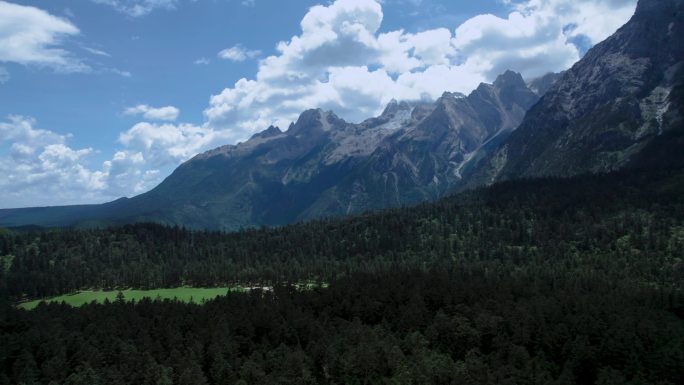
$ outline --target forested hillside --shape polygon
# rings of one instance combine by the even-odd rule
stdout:
[[[676,384],[684,382],[684,174],[680,168],[655,172],[618,173],[565,179],[540,179],[509,182],[447,198],[431,204],[353,217],[235,233],[197,232],[149,224],[90,230],[3,230],[0,237],[3,301],[0,329],[0,361],[5,366],[0,383],[129,384],[451,384]],[[115,302],[78,308],[44,303],[31,312],[15,308],[14,301],[92,288],[148,288],[186,285],[207,286],[259,282],[274,290],[230,294],[202,305],[168,301]],[[330,286],[298,291],[291,283],[314,278]]]
[[[456,14],[441,6],[464,2],[391,2],[414,27],[394,31],[382,26],[382,1],[339,0],[310,8],[301,23],[302,33],[267,50],[251,45],[286,22],[285,7],[263,20],[240,17],[237,8],[266,9],[252,1],[232,2],[96,0],[84,3],[146,13],[164,7],[144,23],[130,12],[120,30],[137,33],[127,44],[96,44],[100,13],[51,4],[49,11],[0,0],[0,43],[38,36],[27,48],[59,56],[52,63],[80,62],[80,50],[99,56],[68,79],[122,74],[108,108],[92,108],[77,83],[53,82],[38,72],[43,64],[23,58],[0,70],[2,88],[31,79],[48,87],[20,89],[32,100],[10,104],[9,124],[0,121],[0,191],[5,203],[54,204],[142,193],[103,204],[0,209],[0,385],[376,385],[586,385],[684,385],[684,0],[568,1],[490,1],[510,11],[507,19],[496,10],[468,18],[470,4]],[[85,143],[95,135],[108,138],[116,119],[75,140],[64,131],[66,115],[91,128],[87,115],[113,108],[146,119],[119,133],[111,159]],[[193,57],[212,43],[198,38],[202,31],[238,32],[241,19],[251,25],[234,46],[194,61],[203,81],[184,66],[182,80],[156,61],[163,57],[171,68],[185,55],[182,42],[193,40]],[[242,79],[213,97],[197,122],[197,105],[186,100],[205,87],[220,58],[235,62],[221,64],[222,75]],[[579,58],[570,69],[525,83],[522,75],[511,70],[465,94],[440,89],[492,78],[502,65],[514,65],[540,76],[545,60],[562,70]],[[148,89],[187,105],[155,107],[144,103],[124,109],[122,102],[140,99],[131,91]],[[381,115],[356,124],[326,109],[369,111],[395,96]],[[421,15],[440,23],[455,15],[466,20],[455,29],[414,31]],[[192,87],[153,87],[145,67],[165,79],[192,81]],[[220,2],[233,4],[228,24],[223,14],[190,9]],[[146,42],[156,41],[149,53],[126,61],[122,47],[132,46],[138,54]],[[305,103],[308,109],[284,131],[274,126],[254,135],[255,128],[290,121]],[[628,12],[627,2],[637,7],[633,18],[600,44]],[[150,191],[144,192],[172,164],[181,166]],[[33,110],[53,131],[18,113]],[[30,76],[13,76],[18,67],[31,64]],[[254,80],[235,71],[258,66]],[[70,107],[44,96],[55,91]],[[172,30],[193,38],[170,39]],[[210,25],[214,15],[228,31]],[[173,41],[173,61],[163,54]],[[188,28],[199,17],[201,29]],[[244,58],[229,57],[238,48]],[[415,15],[408,5],[425,9]]]
[[[40,306],[32,312],[3,308],[0,360],[5,368],[0,383],[45,384],[177,384],[188,385],[217,384],[639,384],[681,384],[684,380],[684,324],[680,298],[671,291],[648,285],[628,285],[616,283],[596,272],[570,273],[568,269],[467,270],[456,266],[431,272],[414,271],[356,275],[334,282],[329,288],[302,292],[279,286],[272,291],[230,295],[202,305],[144,300],[136,304],[120,302],[76,308],[54,304]]]
[[[234,283],[254,283],[293,282],[304,279],[330,280],[354,272],[378,272],[395,267],[424,268],[444,265],[492,271],[559,269],[574,273],[598,274],[617,279],[629,279],[652,284],[680,284],[684,257],[684,179],[680,170],[588,176],[569,179],[544,179],[510,182],[454,196],[434,203],[344,219],[324,220],[271,229],[247,230],[235,233],[197,232],[151,224],[141,224],[91,230],[3,231],[0,235],[0,253],[4,262],[2,286],[12,298],[49,296],[91,288],[151,288],[183,286],[217,286]]]

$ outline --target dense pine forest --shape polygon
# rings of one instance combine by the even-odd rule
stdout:
[[[395,268],[410,268],[425,270],[436,267],[460,268],[465,271],[485,271],[489,274],[536,271],[570,273],[576,276],[599,275],[614,281],[636,282],[661,288],[681,289],[684,266],[684,174],[678,171],[665,171],[658,173],[631,173],[589,176],[570,179],[542,179],[504,183],[416,207],[390,210],[346,219],[324,220],[272,229],[246,230],[236,233],[196,232],[153,224],[138,224],[105,229],[61,230],[6,230],[0,233],[0,254],[4,262],[2,289],[13,299],[45,297],[84,289],[149,288],[188,286],[205,287],[244,283],[269,284],[313,279],[327,282],[356,272],[373,273]]]
[[[251,384],[681,384],[684,380],[684,325],[680,297],[659,288],[619,286],[595,273],[577,276],[556,271],[467,272],[457,268],[452,270],[391,272],[370,275],[360,273],[337,281],[328,288],[305,292],[276,286],[273,291],[230,295],[202,305],[143,300],[135,304],[118,301],[104,305],[92,304],[76,309],[56,304],[43,305],[30,312],[6,308],[2,323],[4,375],[0,375],[0,383],[29,384]]]
[[[460,268],[465,271],[485,271],[493,275],[515,272],[546,272],[571,273],[578,277],[597,275],[616,281],[635,282],[660,288],[681,289],[684,266],[684,174],[678,170],[653,173],[621,173],[564,179],[541,179],[503,183],[416,207],[396,209],[345,219],[324,220],[270,229],[252,229],[235,233],[197,232],[151,224],[138,224],[112,228],[72,230],[5,230],[0,233],[0,254],[4,263],[2,289],[13,299],[45,297],[84,289],[149,288],[186,286],[206,287],[245,283],[271,284],[304,280],[329,281],[358,272],[373,273],[395,268],[410,268],[425,270],[436,267]]]
[[[0,321],[0,361],[3,365],[0,384],[572,384],[684,384],[684,172],[679,168],[655,172],[628,172],[563,179],[539,179],[508,182],[446,198],[438,202],[341,219],[317,221],[278,228],[248,229],[235,233],[197,232],[150,223],[102,229],[6,229],[0,235],[2,314]],[[16,301],[90,289],[108,289],[230,285],[240,283],[271,285],[274,290],[234,293],[203,304],[145,300],[133,303],[120,300],[74,308],[60,304],[42,304],[31,312],[15,308]],[[310,290],[298,290],[293,283],[315,279],[328,285]]]
[[[7,95],[0,125],[0,317],[0,385],[684,385],[684,16],[684,0],[522,1],[483,2],[347,0],[296,2],[136,0],[43,1],[0,0],[0,95]],[[212,90],[207,105],[195,104],[197,93]]]

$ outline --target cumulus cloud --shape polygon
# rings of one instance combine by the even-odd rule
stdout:
[[[175,121],[178,117],[180,112],[178,108],[172,106],[168,106],[157,108],[151,107],[145,104],[141,104],[136,106],[128,108],[123,112],[127,115],[142,115],[145,119],[152,120]]]
[[[595,44],[605,39],[612,34],[632,16],[635,10],[637,1],[633,0],[528,0],[524,1],[515,1],[511,2],[515,9],[523,14],[534,15],[563,27],[566,37],[586,36],[590,40],[591,44]]]
[[[0,148],[8,148],[7,155],[0,158],[0,189],[7,198],[2,204],[8,206],[102,201],[145,191],[160,181],[168,170],[198,153],[217,146],[242,140],[272,124],[285,128],[304,110],[310,108],[332,109],[347,120],[358,121],[379,113],[391,98],[407,100],[428,100],[437,98],[445,91],[471,92],[480,82],[493,80],[495,76],[507,69],[519,71],[527,78],[565,69],[579,59],[582,51],[574,44],[579,38],[594,44],[609,35],[627,20],[634,10],[636,0],[539,0],[509,1],[510,15],[478,15],[459,25],[412,33],[402,30],[379,32],[383,17],[381,4],[372,0],[337,0],[329,5],[312,7],[301,20],[301,33],[277,44],[276,53],[259,61],[256,76],[241,79],[210,98],[202,124],[175,123],[180,111],[172,106],[156,108],[145,105],[130,107],[125,113],[142,116],[147,121],[135,124],[119,136],[117,151],[99,167],[87,167],[93,149],[74,149],[68,146],[66,137],[47,130],[35,129],[35,122],[28,118],[12,117],[0,126]],[[175,6],[175,2],[153,1],[94,0],[121,7],[146,4],[146,10],[126,12],[134,16],[159,8]],[[221,56],[229,60],[245,60],[258,55],[240,45],[223,51]],[[55,39],[36,45],[39,49],[50,50]],[[7,33],[0,26],[0,43]],[[0,44],[0,57],[8,50]],[[68,61],[68,53],[56,49]]]
[[[154,11],[160,9],[170,10],[175,9],[178,3],[178,0],[90,0],[93,2],[110,6],[119,12],[132,17],[140,17],[145,16]]]
[[[27,65],[37,65],[50,67],[65,72],[81,72],[91,69],[60,45],[65,39],[79,34],[79,29],[67,20],[52,15],[38,8],[0,1],[0,62],[12,62]]]
[[[35,122],[33,119],[20,116],[13,115],[9,117],[7,122],[0,122],[0,143],[11,142],[15,145],[30,145],[31,154],[37,148],[46,146],[50,144],[59,143],[63,143],[65,139],[63,136],[47,130],[38,129],[32,128]]]
[[[518,71],[528,78],[566,69],[579,59],[582,51],[575,44],[578,37],[584,37],[594,43],[606,37],[627,21],[635,9],[636,0],[532,0],[509,2],[511,13],[505,17],[485,14],[476,16],[460,25],[412,33],[401,30],[378,33],[383,17],[381,4],[373,0],[338,0],[329,5],[312,7],[301,21],[301,33],[277,44],[277,53],[260,61],[256,77],[241,79],[212,98],[204,114],[210,127],[235,131],[237,137],[245,138],[271,124],[286,128],[303,109],[314,108],[332,109],[347,120],[358,121],[380,112],[391,98],[411,100],[435,99],[445,91],[469,92],[481,82],[488,82],[507,69]]]
[[[458,54],[466,64],[470,64],[488,79],[492,78],[508,69],[512,69],[523,73],[523,76],[529,78],[539,76],[551,71],[555,71],[567,68],[579,59],[579,49],[569,41],[556,24],[535,14],[523,14],[519,12],[513,12],[505,19],[490,15],[480,15],[468,20],[457,28],[455,32],[455,43],[458,49]]]
[[[123,196],[131,196],[147,191],[159,183],[172,168],[201,151],[221,145],[236,139],[230,131],[218,131],[208,127],[182,123],[178,124],[166,123],[160,124],[143,122],[136,124],[119,137],[120,148],[107,160],[98,165],[93,165],[92,159],[96,151],[91,148],[73,148],[68,143],[70,135],[62,135],[50,130],[37,128],[37,122],[30,117],[10,116],[4,121],[0,121],[0,173],[0,188],[3,198],[0,202],[0,208],[92,203],[106,202]]]
[[[246,60],[255,58],[261,55],[261,51],[257,50],[250,50],[243,47],[243,46],[239,44],[232,47],[222,50],[218,53],[218,57],[228,60],[236,62],[241,62]]]
[[[3,176],[0,180],[0,189],[3,193],[2,207],[9,207],[62,203],[76,203],[98,194],[105,187],[104,182],[105,175],[99,171],[92,171],[83,166],[84,159],[94,151],[90,148],[72,149],[66,145],[66,137],[47,130],[34,128],[35,120],[20,116],[10,116],[6,122],[0,122],[0,146],[10,144],[9,154],[0,157],[0,172]]]
[[[141,122],[122,135],[120,141],[125,147],[115,152],[113,156],[98,166],[90,166],[90,159],[95,152],[92,148],[74,149],[67,144],[69,136],[38,128],[35,119],[21,116],[11,116],[0,122],[0,149],[7,149],[0,157],[0,188],[3,198],[0,202],[0,208],[91,203],[103,202],[144,192],[158,184],[164,176],[160,171],[186,160],[197,152],[203,143],[212,146],[224,140],[219,132],[183,124],[176,126],[170,124],[158,125]]]
[[[149,190],[160,182],[162,176],[159,169],[153,168],[148,164],[146,159],[142,152],[129,150],[116,151],[111,160],[108,160],[103,163],[103,171],[106,187],[96,201],[101,202],[118,197],[135,195]]]
[[[168,165],[175,165],[190,158],[199,152],[225,143],[235,139],[229,131],[218,131],[206,126],[198,126],[184,123],[178,124],[159,124],[142,122],[136,124],[127,131],[120,134],[118,141],[131,151],[135,151],[145,154],[147,164],[156,167],[162,167]]]

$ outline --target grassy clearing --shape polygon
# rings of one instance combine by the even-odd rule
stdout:
[[[235,292],[245,292],[251,290],[258,289],[267,291],[273,289],[268,286],[233,286],[231,287],[207,288],[200,288],[186,287],[144,290],[127,289],[121,291],[124,295],[126,301],[134,300],[138,301],[144,298],[159,299],[176,299],[183,302],[192,302],[199,303],[205,300],[210,300],[220,296],[226,295],[229,290]],[[72,294],[68,294],[59,296],[28,301],[17,304],[17,307],[32,311],[40,302],[55,302],[59,303],[64,302],[71,306],[78,307],[91,302],[103,303],[107,299],[111,302],[115,300],[120,290],[103,291],[97,290],[91,291],[82,291]],[[312,290],[316,288],[326,288],[328,283],[318,283],[314,281],[301,281],[293,285],[299,290]]]
[[[132,290],[134,289],[121,290],[127,301],[134,300],[138,301],[143,298],[162,299],[177,299],[184,302],[194,302],[198,303],[204,300],[209,300],[227,294],[228,290],[237,291],[245,291],[249,289],[241,287],[202,288],[180,287],[178,288],[157,289],[149,290]],[[86,291],[49,298],[24,302],[17,305],[18,307],[29,310],[33,309],[41,302],[64,302],[69,305],[76,307],[95,301],[102,304],[107,298],[110,302],[115,300],[119,291],[115,290],[112,291]]]

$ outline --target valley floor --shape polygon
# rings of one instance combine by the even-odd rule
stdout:
[[[208,300],[216,298],[217,296],[226,295],[229,290],[238,291],[246,291],[248,288],[238,286],[234,287],[210,288],[196,288],[186,287],[162,289],[142,290],[137,290],[133,289],[104,291],[97,290],[89,291],[81,291],[76,293],[23,302],[17,305],[21,309],[32,310],[41,303],[65,303],[71,306],[77,307],[89,303],[94,302],[98,303],[113,302],[117,299],[118,293],[122,293],[125,301],[138,301],[144,298],[163,300],[165,299],[199,303]]]

